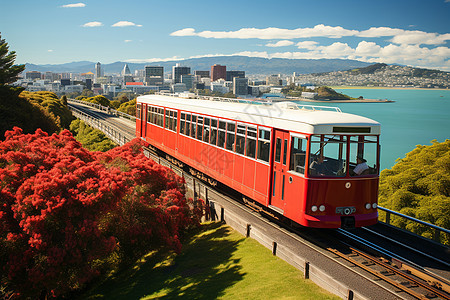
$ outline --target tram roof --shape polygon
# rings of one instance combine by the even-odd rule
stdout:
[[[207,115],[213,117],[219,117],[269,127],[273,127],[289,131],[294,131],[302,133],[317,134],[380,134],[380,123],[368,118],[357,115],[341,112],[340,109],[321,106],[300,105],[293,102],[287,102],[265,103],[254,101],[235,99],[231,99],[218,101],[193,98],[184,98],[171,95],[166,95],[157,94],[153,95],[147,95],[138,97],[138,102],[160,106],[174,109],[178,109],[189,112]]]

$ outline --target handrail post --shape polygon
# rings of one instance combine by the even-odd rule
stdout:
[[[388,224],[389,226],[390,222],[390,212],[386,211],[385,214],[386,212],[386,224]]]

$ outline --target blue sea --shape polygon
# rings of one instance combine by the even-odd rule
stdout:
[[[356,114],[370,118],[381,123],[381,169],[391,168],[399,158],[404,158],[406,154],[414,149],[418,145],[431,145],[431,141],[435,139],[440,143],[450,138],[450,90],[388,89],[336,89],[336,91],[346,94],[352,97],[357,97],[362,96],[367,99],[386,99],[396,101],[392,103],[335,103],[325,104],[321,103],[316,105],[322,105],[339,107],[344,112]]]

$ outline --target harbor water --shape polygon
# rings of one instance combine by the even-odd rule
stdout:
[[[351,113],[367,117],[381,123],[381,169],[391,168],[399,158],[404,158],[406,154],[414,149],[418,145],[431,145],[431,141],[435,139],[440,143],[450,138],[450,90],[418,89],[369,89],[337,88],[336,91],[354,97],[362,96],[367,99],[386,99],[396,101],[388,103],[384,102],[376,103],[318,103],[314,105],[334,106],[338,107],[344,112]],[[301,104],[313,104],[308,101]]]

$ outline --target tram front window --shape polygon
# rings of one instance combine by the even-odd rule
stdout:
[[[346,177],[347,137],[338,135],[315,135],[311,137],[310,157],[309,166],[309,176],[314,177]]]
[[[377,136],[350,136],[350,147],[349,160],[350,176],[361,176],[373,174],[378,174],[377,157],[378,144],[377,140]]]

